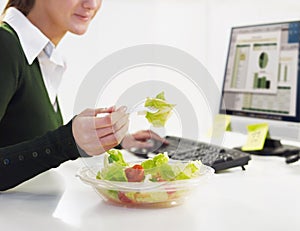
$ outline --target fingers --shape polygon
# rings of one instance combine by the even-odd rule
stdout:
[[[150,132],[152,139],[154,139],[160,141],[165,144],[169,144],[169,142],[167,140],[156,133],[150,130]]]
[[[95,129],[108,127],[112,126],[118,121],[124,117],[128,117],[127,113],[126,112],[127,108],[123,106],[121,107],[107,115],[106,115],[103,117],[99,117],[95,118]]]
[[[127,123],[128,123],[129,115],[127,114],[124,116],[114,124],[114,125],[101,128],[96,129],[97,135],[99,138],[104,137],[110,134],[112,134],[119,130]]]
[[[93,155],[98,155],[108,150],[113,148],[118,145],[125,136],[128,130],[128,128],[129,124],[127,123],[116,132],[102,137],[98,139],[97,144],[96,146],[90,146],[90,154]]]
[[[115,107],[113,106],[112,106],[108,108],[103,108],[91,109],[87,109],[85,110],[81,113],[80,114],[84,116],[96,116],[97,114],[106,113],[110,113],[114,111],[115,111]]]
[[[112,106],[108,108],[99,108],[95,109],[95,115],[94,113],[95,117],[97,114],[106,113],[111,113],[116,110],[115,107],[116,106]]]
[[[105,147],[106,151],[107,150],[111,148],[114,147],[120,143],[121,141],[125,136],[128,130],[129,124],[130,123],[127,123],[123,126],[117,131],[106,136],[103,136],[99,138],[99,139],[101,146]],[[107,148],[108,146],[108,149]]]
[[[133,135],[136,140],[142,140],[140,141],[145,140],[143,141],[150,139],[154,139],[159,141],[165,144],[166,144],[170,143],[165,139],[156,133],[151,130],[143,130],[138,132]]]
[[[125,136],[127,132],[129,125],[129,116],[126,112],[126,107],[120,107],[116,111],[114,107],[103,109],[88,109],[84,111],[74,118],[72,125],[72,130],[74,138],[77,144],[82,149],[89,155],[98,155],[118,145]],[[105,117],[96,117],[97,115],[102,113],[106,113]]]
[[[151,130],[143,130],[131,135],[126,135],[129,127],[129,114],[126,112],[127,108],[123,106],[117,109],[114,107],[94,109],[88,109],[79,114],[73,121],[72,128],[74,138],[77,144],[89,155],[98,155],[116,146],[122,141],[122,147],[126,149],[133,147],[149,147],[153,146],[153,142],[149,142],[151,138],[165,144],[169,142]]]
[[[147,140],[152,138],[151,131],[149,130],[141,130],[143,131],[139,131],[134,134],[133,133],[133,137],[137,140]]]

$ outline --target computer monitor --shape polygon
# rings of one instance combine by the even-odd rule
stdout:
[[[280,140],[296,140],[300,141],[299,130],[300,132],[300,72],[299,68],[300,30],[300,21],[284,22],[236,27],[232,27],[225,70],[220,109],[220,113],[230,115],[231,119],[231,129],[238,132],[247,133],[247,125],[262,123],[268,123],[270,137],[266,140],[264,149],[260,151],[251,151],[255,154],[276,155],[286,155],[290,152],[298,151],[300,147],[285,146],[281,144]]]

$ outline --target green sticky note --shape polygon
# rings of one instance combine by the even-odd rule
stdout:
[[[231,117],[228,115],[219,114],[215,116],[213,123],[213,128],[209,132],[209,136],[214,137],[220,137],[224,132],[225,131],[230,131],[231,129],[231,125],[230,127],[231,121]]]
[[[255,124],[247,126],[248,134],[246,144],[242,147],[242,151],[249,151],[262,150],[264,146],[264,144],[268,134],[268,131],[269,127],[267,123],[262,123],[260,124]]]
[[[231,131],[231,117],[227,115],[225,115],[225,131]]]

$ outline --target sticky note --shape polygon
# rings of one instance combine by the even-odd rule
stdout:
[[[249,151],[262,150],[264,146],[264,144],[268,134],[269,127],[267,123],[262,123],[260,124],[256,124],[248,125],[247,127],[248,133],[246,143],[242,148],[242,151]]]
[[[220,137],[224,132],[225,131],[230,131],[231,129],[231,125],[230,127],[231,121],[231,117],[229,115],[219,114],[217,115],[216,115],[213,122],[213,126],[211,130],[209,132],[209,136],[216,137]]]

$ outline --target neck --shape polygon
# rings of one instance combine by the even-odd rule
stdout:
[[[56,46],[57,46],[66,33],[68,31],[65,31],[57,29],[58,27],[54,26],[56,25],[52,23],[44,17],[40,15],[36,14],[35,15],[33,10],[32,12],[29,13],[27,17],[30,22],[34,25]]]

